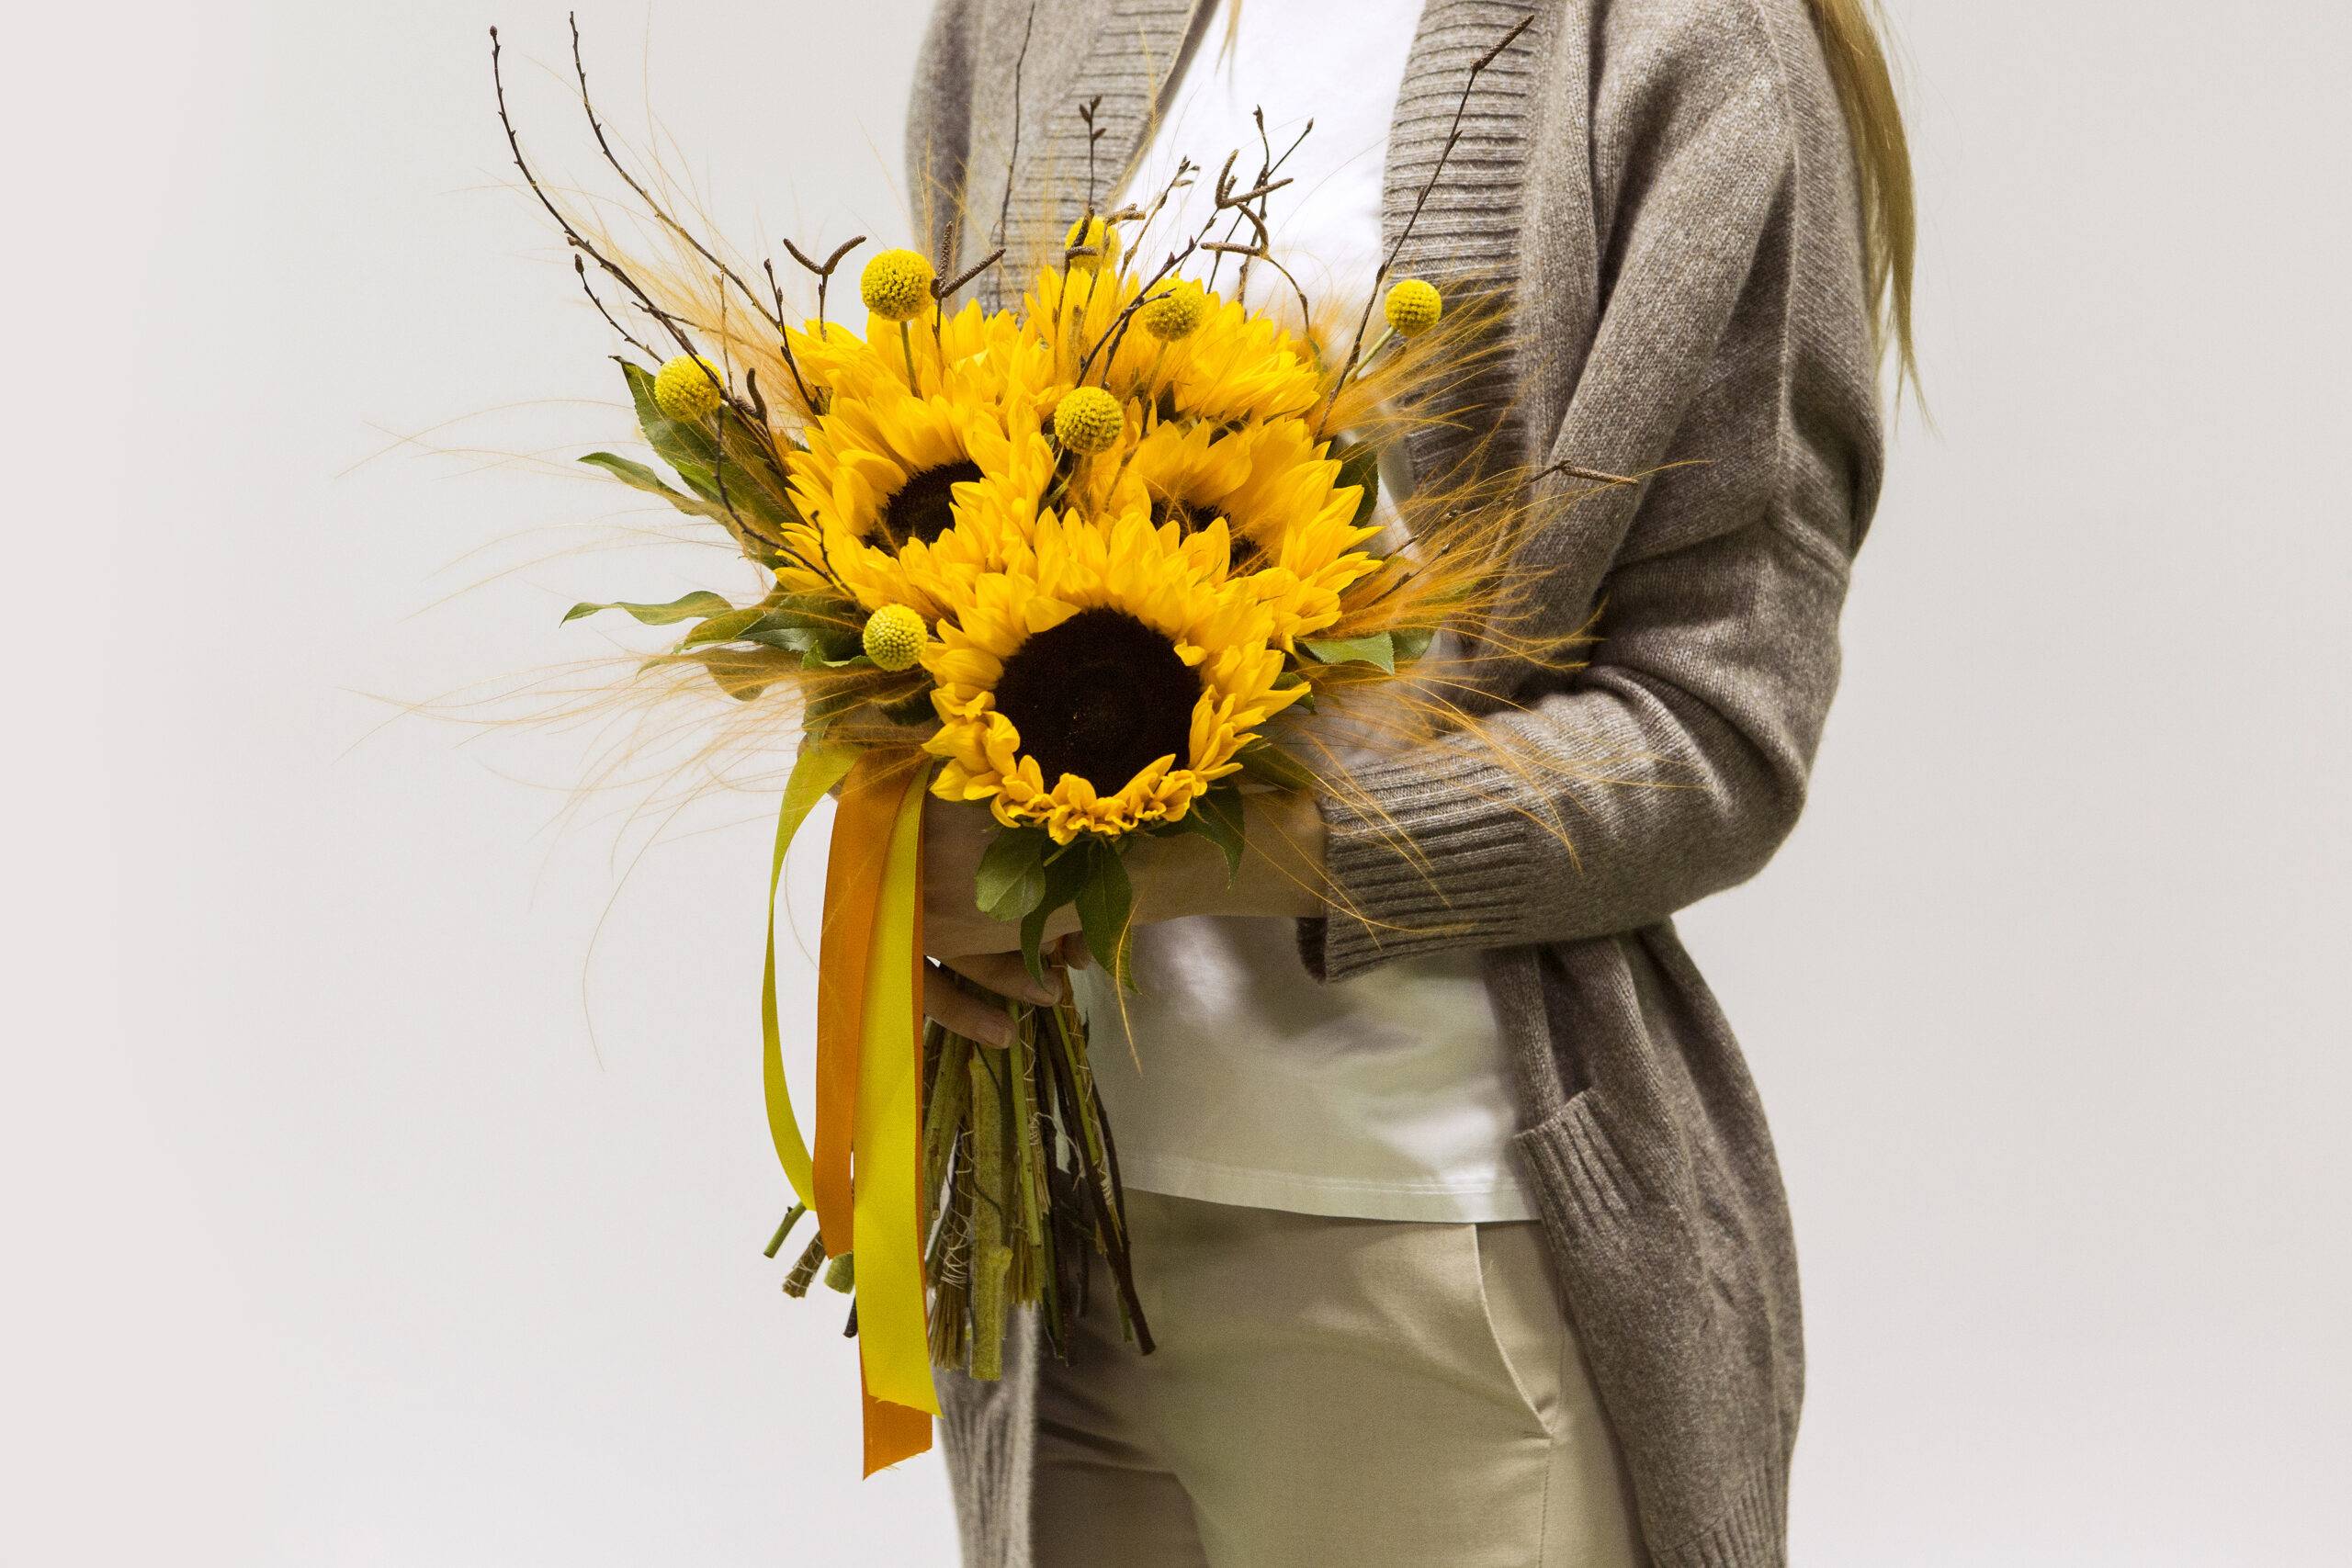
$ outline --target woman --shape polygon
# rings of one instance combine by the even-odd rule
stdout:
[[[1586,669],[1522,671],[1501,722],[1551,756],[1612,758],[1606,781],[1502,768],[1479,746],[1446,740],[1362,764],[1362,799],[1276,799],[1252,812],[1250,857],[1234,880],[1204,840],[1157,840],[1136,866],[1141,933],[1132,1053],[1097,1051],[1128,1180],[1140,1285],[1162,1348],[1147,1360],[1124,1345],[1105,1292],[1066,1365],[1021,1337],[999,1385],[944,1378],[945,1439],[971,1564],[1781,1564],[1803,1364],[1792,1234],[1765,1121],[1731,1032],[1668,923],[1675,910],[1756,872],[1793,825],[1838,670],[1837,614],[1879,487],[1879,340],[1906,347],[1911,201],[1904,142],[1882,54],[1856,0],[1247,0],[1237,15],[1201,0],[946,0],[930,28],[911,109],[910,159],[946,269],[978,261],[1002,231],[1017,267],[1058,251],[1089,170],[1102,195],[1144,188],[1182,152],[1214,171],[1228,150],[1317,117],[1287,174],[1299,205],[1276,229],[1329,288],[1363,288],[1435,169],[1458,115],[1462,132],[1397,264],[1459,294],[1504,283],[1495,354],[1412,455],[1424,474],[1473,456],[1659,476],[1566,507],[1524,548],[1544,584],[1532,635],[1598,623]],[[970,908],[984,815],[933,801],[927,919],[935,1017],[980,1036],[995,1017],[971,987],[1026,995],[1012,935]]]

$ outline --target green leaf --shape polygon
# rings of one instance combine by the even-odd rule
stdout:
[[[565,623],[605,610],[617,609],[625,611],[645,625],[667,625],[684,620],[714,616],[734,609],[723,596],[707,591],[695,591],[667,604],[644,604],[623,602],[575,604],[562,617]]]
[[[653,397],[654,373],[626,360],[621,363],[641,432],[658,457],[679,471],[689,486],[702,491],[717,458],[717,444],[709,430],[674,421],[662,412]],[[687,470],[696,470],[703,483],[696,484],[697,475]]]
[[[817,596],[788,594],[780,590],[762,604],[763,615],[756,631],[798,626],[856,630],[863,622],[864,611],[837,600]]]
[[[862,705],[865,694],[856,690],[825,691],[808,698],[802,710],[801,724],[804,733],[812,736],[819,734],[839,717]],[[770,652],[765,657],[784,660],[784,655]]]
[[[654,471],[643,465],[611,453],[599,451],[584,455],[578,461],[605,469],[633,488],[660,497],[683,513],[702,517],[724,517],[723,510],[711,502],[674,491]]]
[[[1246,845],[1243,805],[1239,791],[1227,787],[1214,789],[1193,803],[1187,813],[1175,824],[1179,829],[1207,838],[1223,851],[1228,865],[1228,878],[1238,875]]]
[[[770,650],[744,650],[724,648],[713,648],[689,654],[666,656],[658,662],[682,658],[702,665],[715,683],[729,695],[741,702],[757,698],[768,686],[789,678],[791,661],[788,657]]]
[[[1310,683],[1303,672],[1295,669],[1284,669],[1276,675],[1272,683],[1274,689],[1284,691],[1295,689],[1301,690],[1303,694],[1295,701],[1285,712],[1311,713],[1316,711],[1316,701]]]
[[[1261,780],[1286,789],[1310,789],[1317,784],[1314,775],[1280,746],[1261,737],[1243,748],[1236,756],[1245,772]]]
[[[857,661],[863,657],[862,625],[852,621],[840,606],[820,600],[796,597],[769,606],[764,614],[742,634],[742,639],[805,655],[813,668],[839,668]]]
[[[1044,860],[1052,846],[1050,836],[1040,829],[1001,830],[983,853],[976,874],[977,906],[992,919],[1019,920],[1046,892],[1046,881]]]
[[[756,455],[773,451],[765,434],[751,430],[732,409],[723,405],[718,418],[729,422],[740,435],[734,453],[727,454],[727,478],[722,506],[718,473],[722,454],[717,434],[711,426],[673,421],[661,412],[652,396],[654,375],[641,367],[623,360],[622,368],[641,432],[655,454],[670,466],[702,504],[681,508],[729,522],[729,509],[760,523],[773,535],[796,517],[784,491],[781,471],[757,477],[746,467],[742,453],[747,446]],[[634,476],[622,474],[630,483],[639,483]],[[651,472],[635,465],[649,479]]]
[[[936,710],[931,699],[932,688],[927,684],[908,697],[888,703],[876,703],[877,710],[885,719],[893,724],[912,728],[920,728],[937,722]]]
[[[1085,882],[1090,854],[1077,846],[1068,846],[1045,861],[1045,890],[1022,920],[1021,933],[1023,960],[1031,977],[1043,981],[1045,975],[1041,943],[1045,926],[1053,914],[1074,901]]]
[[[1117,848],[1096,840],[1088,846],[1086,874],[1074,899],[1087,947],[1099,964],[1123,987],[1130,984],[1129,956],[1132,931],[1133,893],[1131,881]]]
[[[1396,654],[1391,634],[1381,632],[1360,637],[1330,640],[1300,640],[1298,646],[1321,663],[1335,664],[1355,661],[1369,663],[1386,672],[1394,673]]]
[[[758,622],[764,613],[759,605],[731,610],[707,619],[689,631],[680,646],[685,648],[736,640],[748,629]]]
[[[1378,503],[1379,492],[1378,451],[1368,444],[1347,442],[1337,446],[1333,454],[1341,465],[1337,483],[1341,487],[1355,485],[1363,490],[1352,522],[1353,525],[1363,526],[1371,517]]]
[[[1430,626],[1400,628],[1389,633],[1395,660],[1399,663],[1410,662],[1425,656],[1434,638],[1436,628]]]
[[[871,660],[864,652],[862,647],[853,646],[846,653],[820,643],[807,649],[802,655],[804,667],[821,670],[836,670],[857,666],[871,666]]]

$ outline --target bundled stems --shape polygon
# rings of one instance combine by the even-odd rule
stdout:
[[[1116,1289],[1122,1321],[1145,1353],[1154,1346],[1135,1285],[1115,1155],[1087,1061],[1085,1027],[1073,1005],[1046,1010],[1008,1003],[1014,1028],[1010,1045],[983,1048],[934,1024],[927,1030],[923,1055],[925,1098],[921,1145],[931,1353],[933,1360],[986,1381],[1002,1376],[1002,1345],[1015,1307],[1035,1306],[1053,1350],[1065,1354],[1077,1319],[1087,1308],[1090,1252],[1102,1255]],[[794,1274],[803,1289],[823,1262],[820,1247]]]

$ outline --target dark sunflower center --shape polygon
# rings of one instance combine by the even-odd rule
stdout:
[[[1182,761],[1188,751],[1191,716],[1201,690],[1198,675],[1182,661],[1168,638],[1123,612],[1100,607],[1080,612],[1051,629],[1032,636],[1006,660],[995,693],[996,706],[1018,729],[1023,751],[1036,760],[1048,789],[1065,773],[1077,773],[1105,794],[1114,793],[1152,761],[1172,753]]]
[[[953,525],[952,494],[955,485],[981,479],[981,469],[970,460],[959,460],[916,472],[883,503],[880,518],[881,531],[895,548],[913,540],[933,543]]]
[[[1216,513],[1204,511],[1179,498],[1160,497],[1153,500],[1152,519],[1155,527],[1172,521],[1178,525],[1182,534],[1188,536],[1204,529],[1216,516]],[[1230,525],[1228,520],[1230,567],[1236,571],[1256,570],[1261,552],[1256,541]]]

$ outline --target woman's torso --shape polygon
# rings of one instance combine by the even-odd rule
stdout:
[[[1081,978],[1081,996],[1096,1032],[1095,1068],[1130,1186],[1194,1200],[1367,1218],[1486,1221],[1532,1218],[1535,1211],[1508,1153],[1516,1124],[1502,1042],[1476,955],[1467,951],[1407,959],[1350,980],[1320,985],[1306,971],[1288,919],[1197,918],[1140,927],[1136,939],[1135,991],[1122,999],[1098,971]],[[1171,197],[1136,246],[1136,262],[1148,272],[1195,233],[1250,240],[1239,219],[1213,220],[1216,176],[1229,152],[1244,188],[1269,162],[1292,182],[1269,198],[1272,254],[1321,313],[1352,321],[1380,268],[1381,202],[1389,121],[1419,12],[1418,0],[1251,0],[1229,35],[1226,7],[1211,0],[1197,17],[1189,62],[1178,71],[1137,162],[1111,204],[1151,205],[1188,159],[1198,174]],[[1291,282],[1263,264],[1245,271],[1235,255],[1197,253],[1182,271],[1289,321],[1298,313]]]

